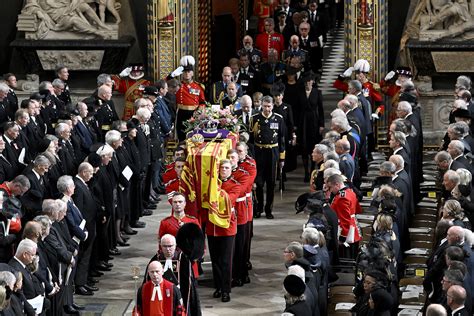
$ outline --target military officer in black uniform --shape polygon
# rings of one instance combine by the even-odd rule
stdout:
[[[108,85],[103,85],[98,88],[98,91],[96,101],[97,110],[95,114],[96,119],[102,132],[102,142],[105,138],[105,134],[111,129],[111,125],[113,121],[119,120],[113,101],[111,100],[112,94],[112,90]]]
[[[264,209],[263,192],[263,187],[266,183],[266,196],[265,211],[267,219],[273,219],[272,211],[274,195],[274,189],[278,164],[282,167],[284,163],[285,155],[285,123],[283,117],[279,114],[272,112],[273,108],[273,100],[269,95],[262,98],[262,112],[252,116],[250,122],[251,130],[255,147],[255,155],[257,166],[257,175],[255,180],[257,187],[256,191],[257,199],[257,211],[255,217],[259,218]]]

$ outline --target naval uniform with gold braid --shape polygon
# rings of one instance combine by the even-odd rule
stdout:
[[[183,141],[186,137],[184,130],[185,128],[183,123],[187,120],[192,116],[194,111],[201,105],[205,103],[204,89],[202,85],[193,81],[190,84],[183,81],[181,83],[181,88],[177,91],[176,96],[177,107],[176,126],[177,136],[179,141]]]
[[[251,117],[250,126],[251,133],[255,146],[255,157],[257,168],[257,175],[255,181],[257,186],[256,190],[257,204],[257,217],[262,213],[264,208],[263,193],[263,187],[266,183],[266,195],[265,212],[267,216],[271,216],[274,197],[274,191],[278,162],[285,160],[285,142],[284,138],[285,132],[285,123],[282,116],[276,113],[271,113],[269,117],[265,117],[263,113],[257,113]]]

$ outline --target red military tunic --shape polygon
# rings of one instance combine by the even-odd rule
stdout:
[[[166,166],[166,169],[162,176],[162,180],[164,184],[165,188],[165,191],[168,196],[168,200],[171,205],[171,199],[174,192],[179,192],[179,180],[176,172],[174,168],[175,162],[172,162]]]
[[[211,222],[207,220],[206,227],[206,234],[209,236],[219,237],[222,236],[235,236],[237,232],[237,220],[236,215],[234,209],[231,216],[230,226],[227,228],[223,228],[215,225]],[[235,208],[236,201],[239,196],[241,196],[242,184],[238,183],[232,176],[227,179],[222,181],[221,189],[225,191],[229,198],[231,202],[233,208]]]
[[[193,81],[190,84],[183,81],[181,83],[181,88],[177,91],[176,96],[177,108],[190,111],[194,111],[199,105],[203,105],[205,102],[204,89],[202,85],[198,83]]]
[[[257,35],[256,40],[255,47],[262,51],[262,58],[266,61],[268,58],[268,53],[271,48],[277,49],[278,54],[278,58],[280,58],[282,51],[285,49],[284,44],[284,39],[282,35],[278,33],[274,32],[270,34],[266,33],[261,33]]]
[[[258,18],[258,31],[260,32],[264,31],[264,21],[266,18],[273,17],[274,7],[275,9],[278,5],[278,1],[272,0],[255,0],[254,5],[253,12]]]
[[[194,217],[189,215],[185,215],[183,218],[179,219],[173,215],[172,215],[163,219],[160,223],[160,225],[158,233],[158,237],[160,238],[164,235],[166,234],[170,234],[176,237],[178,231],[181,226],[187,223],[192,223],[196,224],[200,227],[199,221]]]
[[[250,175],[247,171],[240,167],[238,167],[232,170],[232,177],[244,187],[241,191],[241,195],[237,198],[235,208],[237,215],[237,225],[245,225],[248,221],[248,204],[246,195],[248,186],[251,179]]]
[[[128,77],[122,78],[116,75],[112,75],[111,77],[114,82],[114,89],[123,94],[124,94],[125,102],[124,110],[122,118],[123,120],[127,120],[131,118],[135,113],[135,108],[134,103],[137,99],[142,98],[143,90],[139,88],[142,86],[148,86],[152,83],[150,81],[143,79],[134,80]]]
[[[240,162],[240,166],[249,173],[251,180],[249,180],[249,184],[246,190],[247,203],[248,207],[248,209],[247,207],[248,213],[247,217],[248,221],[253,221],[253,205],[252,194],[253,184],[255,180],[257,173],[256,163],[254,159],[252,157],[248,156],[247,156],[244,160]]]
[[[356,196],[352,189],[346,187],[338,191],[331,204],[331,208],[336,212],[338,219],[339,224],[340,236],[341,237],[347,238],[351,229],[354,234],[354,242],[360,241],[361,237],[355,216],[357,214],[361,212],[361,208]]]
[[[178,139],[182,142],[185,138],[184,129],[185,129],[184,122],[190,118],[195,110],[201,105],[205,104],[204,88],[200,84],[193,81],[191,83],[187,83],[183,81],[181,84],[181,88],[177,91],[176,96],[177,109],[176,124],[176,130],[178,135]]]

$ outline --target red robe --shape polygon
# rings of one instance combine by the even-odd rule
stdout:
[[[180,316],[185,315],[182,305],[175,306],[174,289],[175,285],[167,280],[163,279],[160,285],[162,296],[162,301],[158,301],[158,295],[155,295],[154,301],[151,301],[154,289],[154,285],[152,281],[149,281],[143,284],[141,290],[141,302],[135,312],[135,315],[144,316]]]

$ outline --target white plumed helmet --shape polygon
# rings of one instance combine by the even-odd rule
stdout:
[[[180,60],[180,65],[184,67],[185,66],[193,66],[195,65],[195,61],[194,57],[190,55],[185,55],[187,56],[183,56]]]
[[[358,59],[354,65],[354,70],[366,73],[370,72],[370,65],[368,61],[364,59]]]

